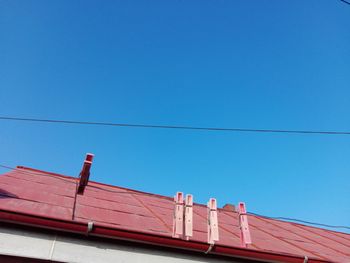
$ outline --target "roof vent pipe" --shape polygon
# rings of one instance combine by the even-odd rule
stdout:
[[[82,169],[79,176],[79,183],[77,191],[78,194],[83,194],[86,186],[88,183],[90,174],[90,170],[94,156],[94,154],[88,153],[87,152],[83,165]]]
[[[235,206],[232,204],[226,204],[223,206],[223,210],[226,211],[231,212],[235,212],[236,210]]]

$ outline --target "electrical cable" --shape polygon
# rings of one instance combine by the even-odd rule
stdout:
[[[215,131],[234,132],[244,132],[267,133],[274,133],[297,134],[307,134],[330,135],[350,135],[350,131],[331,131],[309,130],[293,130],[271,129],[259,129],[237,128],[231,128],[209,127],[187,126],[164,125],[144,124],[122,123],[103,122],[81,121],[50,119],[26,118],[16,117],[0,116],[0,120],[19,121],[33,122],[50,123],[65,124],[84,125],[107,126],[123,127],[140,128],[170,129],[189,130]]]
[[[292,218],[286,217],[275,217],[267,216],[251,212],[246,213],[252,215],[259,217],[270,219],[279,220],[297,222],[312,225],[323,226],[321,227],[336,228],[349,229],[350,231],[350,226],[329,225],[328,224],[318,223],[307,221],[299,219]]]
[[[350,5],[350,2],[349,2],[345,0],[340,0],[340,1],[349,5]]]

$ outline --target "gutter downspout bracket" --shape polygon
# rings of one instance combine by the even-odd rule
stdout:
[[[205,252],[203,253],[208,254],[212,251],[212,250],[214,246],[214,244],[209,244],[208,250]]]
[[[91,222],[88,222],[86,235],[88,236],[89,234],[93,229],[94,225],[93,221],[89,221]]]

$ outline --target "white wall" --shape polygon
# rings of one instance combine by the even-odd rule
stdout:
[[[157,247],[151,248],[140,247],[135,244],[135,246],[125,245],[119,242],[108,242],[92,240],[82,236],[77,238],[68,236],[36,232],[29,230],[17,229],[8,227],[0,226],[0,254],[52,260],[64,262],[81,263],[120,263],[124,262],[143,263],[158,263],[162,262],[171,263],[186,263],[207,262],[213,263],[238,262],[231,259],[226,260],[209,257],[205,255],[196,255],[184,253],[181,251],[167,251]]]

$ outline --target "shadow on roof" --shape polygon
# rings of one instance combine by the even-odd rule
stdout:
[[[14,194],[0,188],[0,199],[9,198],[18,198],[18,196]]]

